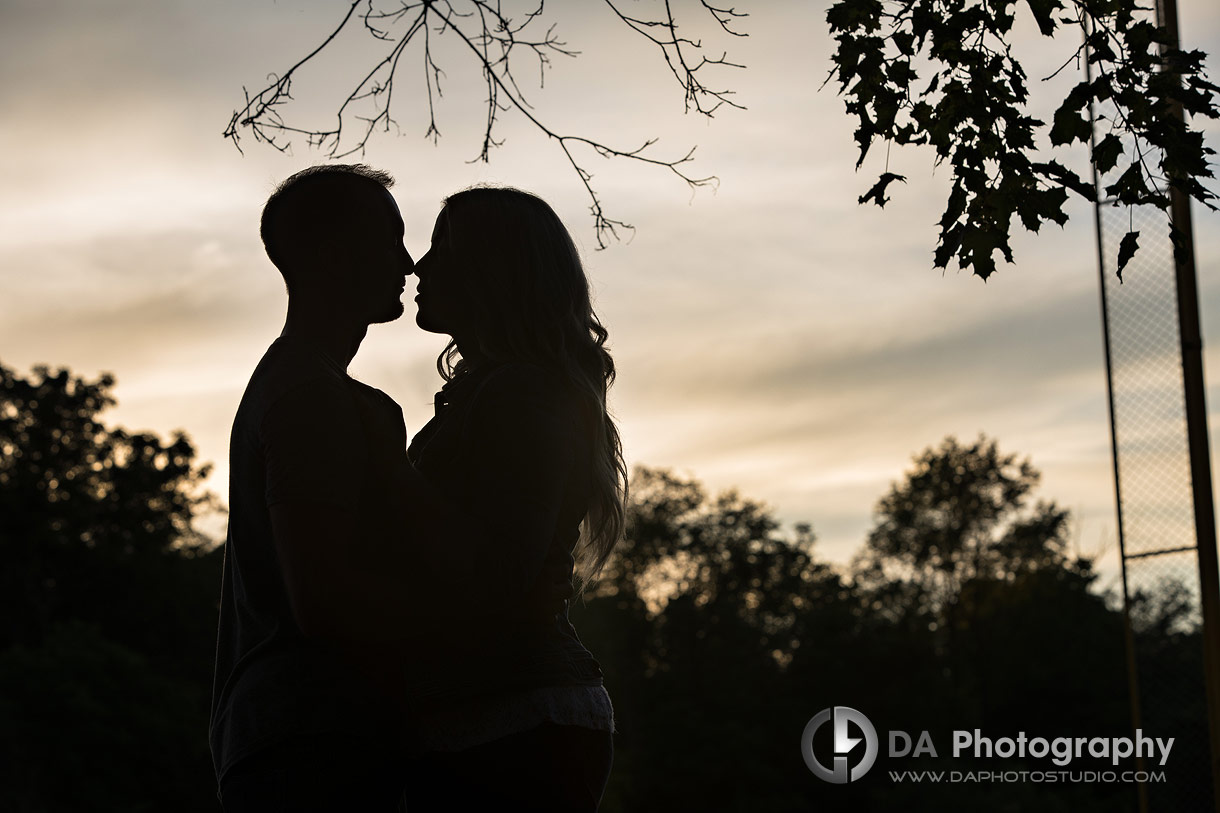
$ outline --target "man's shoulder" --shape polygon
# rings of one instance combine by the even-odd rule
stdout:
[[[269,346],[252,375],[251,383],[277,384],[281,382],[289,386],[317,378],[342,384],[349,378],[344,370],[321,351],[302,341],[280,337]]]
[[[401,407],[394,399],[382,390],[355,379],[349,379],[349,383],[362,398],[376,405],[401,414]]]
[[[238,420],[244,419],[256,425],[273,406],[284,403],[305,403],[347,397],[350,381],[345,372],[320,352],[301,342],[287,341],[282,337],[271,344],[259,362],[251,376],[238,411]]]

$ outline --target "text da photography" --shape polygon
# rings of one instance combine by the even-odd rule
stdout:
[[[939,741],[929,730],[888,729],[882,739],[873,723],[861,711],[845,706],[833,706],[814,714],[802,732],[802,754],[811,772],[824,781],[839,784],[859,780],[873,767],[883,740],[889,759],[951,757],[956,760],[991,759],[1045,760],[1051,765],[1064,769],[1080,759],[1090,762],[1104,760],[1114,767],[1127,759],[1140,758],[1162,767],[1167,764],[1175,738],[1148,736],[1139,728],[1130,736],[1065,736],[1048,733],[1018,731],[1014,735],[994,736],[978,728],[952,730],[947,750],[942,736]]]

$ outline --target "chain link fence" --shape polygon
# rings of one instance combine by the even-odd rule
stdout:
[[[1135,699],[1134,722],[1148,736],[1175,737],[1165,782],[1146,785],[1139,805],[1152,812],[1213,810],[1204,674],[1199,577],[1183,387],[1183,374],[1176,299],[1175,266],[1166,213],[1153,207],[1119,208],[1104,202],[1097,208],[1116,446],[1120,544],[1126,600],[1132,629]],[[1139,231],[1140,248],[1119,279],[1116,273],[1119,240],[1130,231]]]

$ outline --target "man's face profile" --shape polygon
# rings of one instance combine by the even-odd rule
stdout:
[[[379,188],[362,197],[358,209],[363,210],[344,241],[350,247],[348,277],[351,282],[352,305],[369,324],[393,321],[403,314],[404,308],[401,298],[405,289],[405,277],[413,272],[414,262],[403,243],[404,224],[396,202],[387,190]]]

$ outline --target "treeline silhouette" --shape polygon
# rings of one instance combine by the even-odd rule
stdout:
[[[849,568],[820,562],[809,524],[785,533],[768,507],[732,491],[711,496],[696,480],[644,467],[634,471],[627,537],[601,580],[571,612],[581,637],[602,663],[618,720],[614,771],[603,806],[604,811],[1011,810],[1135,810],[1133,785],[1094,783],[905,783],[891,781],[888,770],[1053,769],[1047,761],[953,759],[951,731],[979,729],[987,736],[1127,736],[1130,728],[1122,614],[1114,599],[1100,594],[1091,561],[1068,550],[1069,513],[1050,502],[1029,503],[1039,473],[982,436],[967,446],[950,437],[916,457],[914,467],[877,504],[872,530]],[[206,733],[222,549],[194,530],[194,520],[217,503],[199,490],[206,471],[181,432],[166,440],[103,425],[99,413],[114,402],[109,375],[92,381],[40,367],[24,377],[0,365],[0,541],[5,555],[0,584],[4,623],[0,647],[0,809],[19,811],[217,811]],[[1198,626],[1179,590],[1140,597],[1134,616],[1138,648],[1162,663],[1160,692],[1188,697],[1172,717],[1175,728],[1148,732],[1190,742],[1204,723]],[[882,740],[877,766],[858,783],[825,784],[806,769],[798,743],[809,717],[831,705],[853,706],[871,718]],[[938,757],[888,758],[886,731],[929,732]],[[1209,777],[1174,774],[1157,799],[1183,810]]]
[[[206,735],[222,550],[212,550],[191,523],[207,501],[197,489],[207,470],[194,465],[195,450],[181,433],[166,442],[152,435],[105,427],[98,414],[114,403],[109,375],[90,382],[63,370],[34,369],[27,378],[0,366],[0,543],[3,547],[0,594],[4,627],[0,639],[0,809],[18,811],[217,810]]]

